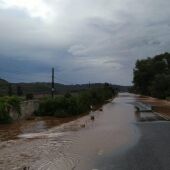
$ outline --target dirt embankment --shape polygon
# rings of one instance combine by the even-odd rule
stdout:
[[[154,111],[169,117],[170,119],[170,101],[158,99],[150,97],[144,96],[140,96],[139,99],[140,100],[143,102],[147,104],[149,104],[153,106],[153,109]]]

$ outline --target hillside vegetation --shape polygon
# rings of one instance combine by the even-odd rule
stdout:
[[[169,53],[165,53],[156,56],[152,58],[143,59],[141,60],[137,60],[136,65],[134,71],[134,77],[133,81],[134,85],[134,90],[138,93],[145,95],[149,95],[155,97],[163,99],[168,98],[170,97],[170,55]]]

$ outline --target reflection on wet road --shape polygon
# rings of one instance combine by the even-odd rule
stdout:
[[[135,109],[133,104],[136,100],[134,95],[130,94],[122,93],[115,99],[109,103],[103,106],[103,111],[96,111],[92,114],[95,116],[95,120],[91,120],[89,115],[71,122],[58,126],[54,127],[42,132],[34,133],[22,133],[19,135],[20,139],[16,140],[5,141],[0,143],[0,169],[21,169],[26,166],[30,167],[30,169],[48,170],[86,170],[99,169],[98,164],[99,161],[112,154],[118,154],[124,150],[128,149],[136,144],[140,136],[137,126],[135,124],[136,120],[135,113]],[[107,167],[104,168],[107,170]]]

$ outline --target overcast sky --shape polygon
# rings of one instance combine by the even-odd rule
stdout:
[[[170,52],[170,0],[0,0],[0,77],[1,77],[13,82],[19,82],[50,81],[51,67],[55,67],[56,78],[56,82],[68,84],[95,82],[110,82],[115,84],[128,85],[132,84],[133,74],[133,70],[136,60],[161,53]]]

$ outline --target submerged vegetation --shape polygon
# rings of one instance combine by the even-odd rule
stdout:
[[[170,54],[168,53],[163,53],[165,54],[158,55],[152,58],[150,58],[139,60],[136,62],[136,66],[134,70],[134,81],[133,79],[134,86],[134,90],[138,93],[155,97],[163,99],[168,98],[170,97]]]
[[[116,95],[115,91],[110,87],[109,86],[105,86],[105,87],[98,88],[94,88],[80,92],[76,94],[71,94],[67,93],[66,95],[62,96],[58,96],[53,99],[51,98],[46,98],[41,101],[40,104],[38,111],[37,110],[36,115],[43,116],[54,116],[58,117],[75,116],[90,111],[90,106],[94,106],[102,104],[107,100],[111,98]]]
[[[8,123],[12,122],[12,119],[10,115],[10,111],[11,109],[15,111],[18,115],[19,117],[21,113],[20,110],[20,100],[19,98],[15,96],[10,96],[12,97],[0,97],[0,123]]]

